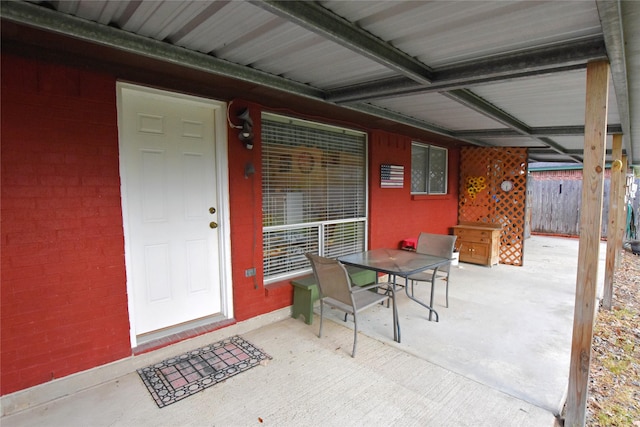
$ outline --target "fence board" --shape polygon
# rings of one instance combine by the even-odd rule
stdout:
[[[582,192],[582,180],[573,178],[539,179],[532,173],[528,184],[530,188],[531,230],[535,233],[553,234],[575,236],[579,235],[580,212]],[[608,227],[608,202],[603,208],[601,236],[606,237]],[[610,180],[606,179],[604,185],[604,193],[603,200],[609,201]]]

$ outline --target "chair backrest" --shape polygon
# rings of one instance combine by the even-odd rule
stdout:
[[[417,244],[416,252],[419,253],[452,259],[455,247],[455,243],[457,236],[453,235],[447,235],[426,233],[422,232],[419,236]]]
[[[351,286],[348,273],[343,265],[337,260],[308,253],[305,255],[310,261],[315,276],[322,296],[332,298],[353,307],[353,301],[350,288]]]

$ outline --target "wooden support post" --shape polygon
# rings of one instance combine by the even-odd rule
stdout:
[[[626,230],[627,211],[628,207],[625,199],[626,197],[626,176],[628,169],[627,155],[622,155],[623,169],[623,174],[622,176],[623,182],[621,186],[621,190],[619,195],[618,226],[616,238],[618,247],[617,251],[618,255],[616,258],[615,267],[616,269],[620,267],[621,256],[620,256],[625,238]]]
[[[620,245],[618,240],[619,232],[618,234],[619,226],[618,221],[620,217],[618,210],[622,208],[619,195],[622,191],[625,180],[622,158],[622,134],[617,134],[613,136],[612,152],[612,160],[609,199],[608,224],[607,231],[607,244],[605,273],[604,290],[602,304],[602,309],[611,310],[612,306],[614,275],[616,264],[616,259],[620,251]]]
[[[605,158],[609,76],[609,64],[605,60],[587,64],[587,74],[583,179],[578,262],[572,344],[565,425],[571,427],[584,426],[586,418],[586,409],[591,351],[596,304],[597,273],[602,216],[602,205],[604,181],[604,162]]]

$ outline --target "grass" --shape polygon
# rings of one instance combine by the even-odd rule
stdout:
[[[614,291],[614,305],[612,311],[602,310],[598,311],[594,332],[594,345],[592,355],[590,383],[590,408],[591,414],[586,425],[590,427],[640,427],[640,336],[637,331],[640,320],[640,287],[637,280],[640,275],[640,259],[627,254],[623,260],[623,267],[616,274],[623,272],[620,276],[616,276],[616,287]]]

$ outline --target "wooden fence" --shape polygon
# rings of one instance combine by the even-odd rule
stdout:
[[[550,177],[541,174],[531,173],[527,185],[528,209],[530,209],[530,230],[534,233],[555,234],[559,235],[578,236],[582,189],[582,183],[581,174],[577,177],[571,174]],[[601,236],[606,239],[608,230],[608,212],[610,188],[610,180],[608,175],[604,183],[604,187]],[[633,205],[636,215],[638,212],[638,197],[635,198]]]

